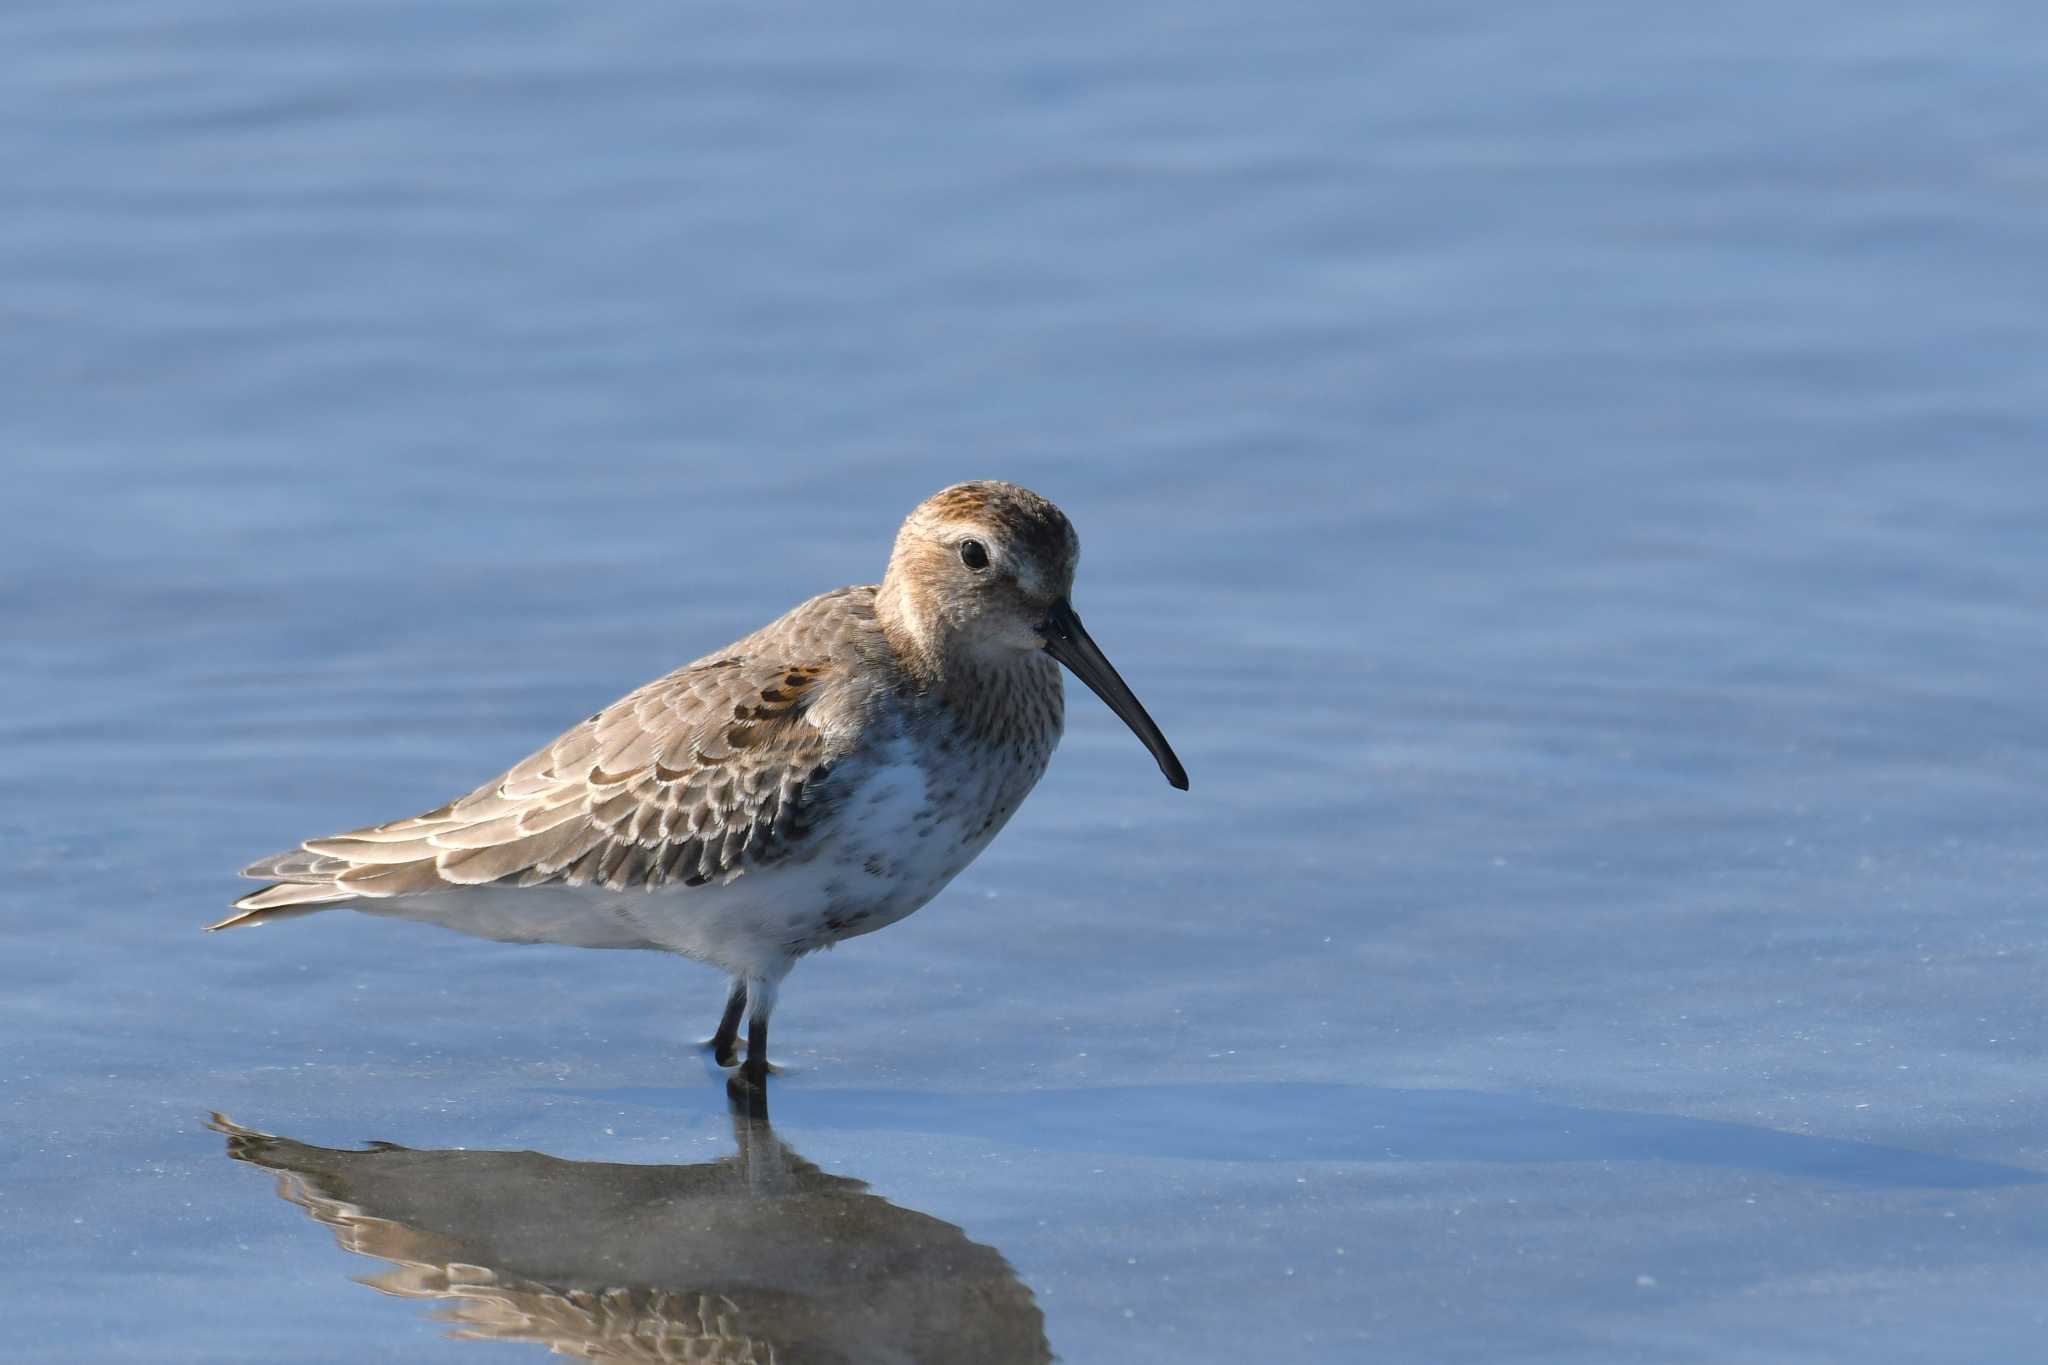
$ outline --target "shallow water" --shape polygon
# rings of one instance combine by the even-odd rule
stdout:
[[[2048,25],[2023,4],[1809,6],[1155,5],[1024,10],[169,4],[9,6],[0,87],[0,452],[10,515],[0,551],[0,1211],[5,1357],[167,1361],[533,1358],[604,1332],[784,1337],[780,1359],[867,1358],[920,1323],[932,1359],[1781,1361],[2032,1358],[2048,1315],[2048,1107],[2042,1012],[2048,469],[2042,462]],[[994,474],[1061,500],[1087,545],[1077,604],[1188,763],[1187,795],[1084,693],[1050,776],[993,848],[925,913],[798,967],[779,1012],[772,1130],[734,1120],[699,1054],[723,994],[710,970],[648,955],[502,946],[350,914],[206,937],[243,861],[309,835],[436,805],[623,691],[825,587],[878,575],[896,519],[937,485]],[[374,1138],[430,1155],[336,1156]],[[836,1262],[809,1235],[848,1227]]]

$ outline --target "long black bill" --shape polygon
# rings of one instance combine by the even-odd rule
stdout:
[[[1169,783],[1177,789],[1188,790],[1188,776],[1156,724],[1084,628],[1068,600],[1058,599],[1052,606],[1041,628],[1047,652],[1089,686],[1133,731],[1151,752]]]

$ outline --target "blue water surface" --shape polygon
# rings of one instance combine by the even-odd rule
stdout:
[[[2048,639],[2048,20],[2019,0],[1783,4],[1153,3],[1016,7],[17,0],[0,13],[0,1012],[0,1358],[167,1362],[656,1358],[659,1343],[788,1360],[1779,1362],[2038,1359],[2048,1322],[2048,1067],[2043,1015]],[[447,800],[619,694],[825,588],[878,577],[898,519],[939,485],[1014,478],[1062,502],[1086,545],[1076,603],[1186,760],[1193,790],[1171,792],[1132,736],[1080,691],[1053,771],[991,851],[916,918],[799,966],[778,1011],[773,1127],[734,1118],[700,1053],[723,982],[679,959],[483,943],[350,913],[207,937],[250,857]]]

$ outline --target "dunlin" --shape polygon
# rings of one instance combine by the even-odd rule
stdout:
[[[253,863],[243,874],[275,883],[242,897],[214,930],[340,907],[431,922],[494,940],[668,950],[722,968],[734,978],[711,1048],[720,1066],[735,1066],[740,1020],[748,1024],[743,1079],[759,1086],[767,1075],[767,1027],[781,981],[801,956],[902,919],[928,902],[989,843],[1041,777],[1063,728],[1063,663],[1137,733],[1174,787],[1186,790],[1187,775],[1158,728],[1082,626],[1068,599],[1080,547],[1067,517],[1051,502],[1014,484],[989,481],[955,484],[923,502],[902,525],[881,584],[843,588],[811,599],[756,633],[628,694],[477,790],[425,814],[319,839]]]

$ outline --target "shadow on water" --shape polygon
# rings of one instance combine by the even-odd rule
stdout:
[[[964,1094],[789,1089],[776,1095],[782,1120],[814,1128],[908,1132],[969,1137],[1011,1146],[1143,1158],[1262,1162],[1426,1163],[1431,1162],[1550,1163],[1657,1160],[1838,1181],[1863,1187],[1973,1189],[2048,1183],[2048,1175],[2028,1169],[1850,1140],[1802,1135],[1737,1123],[1652,1113],[1574,1107],[1515,1096],[1451,1089],[1399,1089],[1316,1083],[1218,1083]],[[700,1107],[695,1091],[635,1087],[545,1093],[660,1107]]]
[[[362,1151],[327,1149],[246,1129],[216,1113],[210,1126],[227,1135],[230,1157],[280,1173],[279,1194],[331,1229],[344,1249],[390,1262],[392,1268],[363,1282],[393,1296],[439,1301],[456,1338],[541,1344],[558,1354],[618,1361],[797,1362],[1046,1362],[1052,1358],[1035,1298],[997,1250],[969,1240],[960,1227],[873,1196],[859,1180],[824,1173],[778,1140],[762,1107],[734,1100],[735,1153],[717,1161],[681,1165],[634,1165],[567,1161],[533,1152],[414,1150],[380,1142]]]
[[[677,1166],[567,1161],[534,1152],[414,1150],[380,1142],[362,1151],[327,1149],[253,1131],[215,1114],[230,1157],[279,1173],[279,1194],[333,1231],[344,1249],[391,1263],[365,1282],[387,1295],[436,1301],[457,1338],[542,1344],[559,1354],[624,1361],[809,1362],[931,1361],[1044,1362],[1052,1358],[1035,1298],[996,1249],[970,1241],[959,1226],[882,1200],[857,1179],[827,1174],[792,1151],[770,1127],[764,1103],[733,1093],[734,1153],[718,1160]],[[949,1135],[1050,1150],[1163,1159],[1366,1163],[1672,1161],[1884,1188],[1972,1189],[2048,1183],[2048,1176],[2021,1168],[1718,1121],[1568,1106],[1481,1092],[1294,1083],[1235,1083],[964,1094],[786,1088],[775,1101],[783,1119],[816,1128]],[[706,1092],[695,1088],[546,1089],[545,1095],[703,1112]]]

